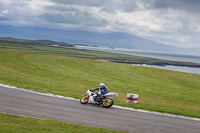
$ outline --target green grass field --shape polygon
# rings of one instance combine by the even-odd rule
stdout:
[[[5,42],[0,42],[0,83],[20,87],[37,91],[72,97],[79,98],[86,93],[87,89],[96,88],[100,82],[105,82],[111,92],[116,92],[120,95],[115,100],[115,104],[128,107],[175,114],[200,118],[200,74],[194,74],[179,72],[157,69],[110,62],[100,61],[90,59],[76,58],[81,56],[94,58],[99,57],[132,58],[143,59],[142,57],[138,57],[126,55],[84,50],[79,50],[68,48],[60,48],[36,45],[29,45]],[[126,103],[126,93],[134,93],[139,94],[139,104],[130,104]]]
[[[68,123],[49,120],[44,120],[31,118],[13,115],[5,114],[0,113],[0,132],[3,133],[32,133],[34,132],[41,133],[81,133],[87,132],[88,133],[126,133],[124,132],[123,132],[111,130],[100,128],[91,127],[73,124]]]

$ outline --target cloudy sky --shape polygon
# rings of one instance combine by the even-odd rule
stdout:
[[[51,29],[74,30],[79,30],[104,33],[113,32],[122,32],[134,35],[162,43],[185,48],[196,47],[200,47],[200,0],[0,0],[0,25],[20,27],[38,27]]]

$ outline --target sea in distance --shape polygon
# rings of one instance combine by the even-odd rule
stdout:
[[[200,63],[200,56],[196,55],[189,55],[173,53],[160,52],[154,51],[145,51],[141,50],[125,49],[116,48],[98,47],[82,46],[78,46],[75,48],[82,49],[93,50],[109,52],[115,53],[119,53],[131,55],[146,57],[150,57],[154,58],[167,60],[178,61],[189,62]],[[174,71],[178,71],[190,73],[200,74],[200,68],[189,67],[175,66],[158,66],[154,65],[138,64],[132,64],[134,65],[147,67],[151,67],[161,69],[165,69]]]

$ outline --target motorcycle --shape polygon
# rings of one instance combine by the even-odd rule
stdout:
[[[102,95],[100,89],[91,89],[87,90],[87,91],[86,95],[80,98],[80,103],[83,104],[87,104],[87,103],[100,105],[101,107],[101,105],[106,108],[110,108],[114,103],[114,100],[112,98],[116,97],[119,95],[116,93],[109,93]]]

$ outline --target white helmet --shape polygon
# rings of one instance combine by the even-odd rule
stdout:
[[[102,87],[106,85],[104,83],[100,83],[99,86],[100,87]]]

